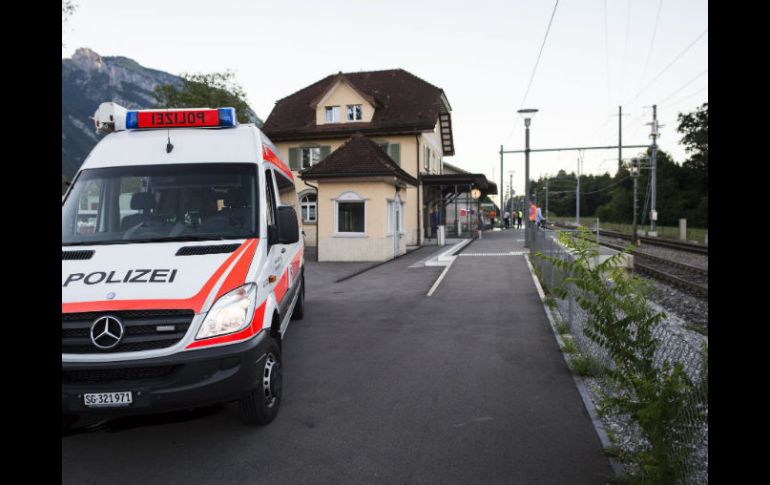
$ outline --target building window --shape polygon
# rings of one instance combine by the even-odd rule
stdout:
[[[300,202],[301,208],[301,212],[303,223],[315,223],[317,219],[317,195],[314,193],[309,193],[301,197]]]
[[[340,195],[335,201],[334,218],[335,218],[334,225],[335,230],[334,235],[338,237],[367,237],[366,232],[366,199],[355,193],[348,191]]]
[[[321,151],[320,147],[313,147],[309,148],[301,148],[302,169],[306,169],[316,164],[321,161]]]
[[[362,114],[362,105],[347,105],[347,121],[359,121],[363,119]]]
[[[365,206],[364,202],[338,202],[338,232],[355,233],[361,233],[365,232],[365,226],[364,222],[365,214]]]
[[[330,106],[325,108],[326,123],[340,122],[340,111],[339,106]]]

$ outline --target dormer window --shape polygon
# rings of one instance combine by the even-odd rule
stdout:
[[[359,105],[347,105],[347,121],[360,121],[363,119],[362,112],[362,105],[358,104]]]
[[[327,123],[332,123],[340,121],[340,106],[327,106],[325,109],[325,118]]]

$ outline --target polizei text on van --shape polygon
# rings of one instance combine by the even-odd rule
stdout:
[[[89,273],[72,273],[68,275],[62,286],[66,287],[72,283],[77,283],[91,285],[106,283],[173,283],[178,271],[177,269],[132,269],[124,272],[112,271],[97,271]]]

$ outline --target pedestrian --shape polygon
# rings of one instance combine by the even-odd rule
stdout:
[[[479,210],[478,213],[478,231],[479,239],[483,238],[482,237],[482,233],[484,229],[484,226],[483,211]]]
[[[494,228],[496,213],[494,209],[493,209],[489,211],[490,223],[490,229],[492,229]]]
[[[521,209],[519,209],[516,214],[517,218],[517,228],[521,230],[522,224],[523,213]]]
[[[504,213],[504,223],[505,229],[509,229],[510,221],[510,213],[506,210]]]
[[[536,210],[536,223],[537,227],[545,228],[544,222],[544,219],[542,215],[541,207],[537,207]]]

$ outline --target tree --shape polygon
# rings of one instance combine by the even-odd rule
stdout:
[[[681,141],[687,153],[691,154],[689,159],[684,164],[685,167],[693,169],[708,177],[708,103],[704,103],[701,107],[697,108],[695,112],[685,114],[680,113],[677,119],[679,123],[678,132],[683,134]]]
[[[170,84],[161,84],[155,87],[156,108],[198,108],[207,107],[211,108],[224,107],[231,107],[235,108],[239,122],[263,124],[248,104],[245,92],[235,79],[235,73],[229,70],[222,73],[182,73],[182,89]]]
[[[75,11],[79,7],[71,0],[62,0],[62,31],[64,30],[64,26]],[[62,41],[62,47],[64,47],[64,43]]]

